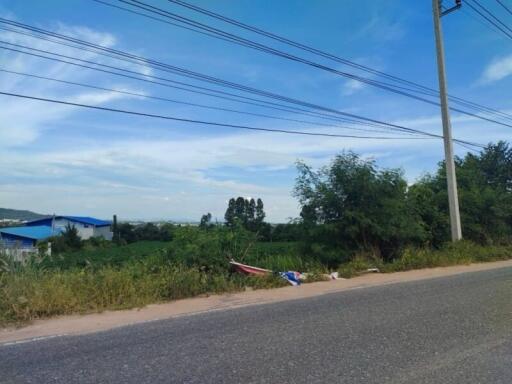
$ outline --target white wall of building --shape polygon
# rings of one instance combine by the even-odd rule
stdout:
[[[113,236],[109,226],[96,227],[92,225],[82,223],[69,220],[65,218],[56,218],[54,221],[54,228],[59,230],[65,231],[65,227],[69,224],[77,229],[79,235],[82,240],[86,240],[92,237],[102,237],[108,240],[112,240]]]
[[[95,227],[93,236],[96,237],[102,237],[107,240],[112,240],[113,236],[113,232],[111,230],[110,226],[103,226],[101,227]]]

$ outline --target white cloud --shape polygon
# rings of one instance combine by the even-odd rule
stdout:
[[[36,141],[42,133],[52,128],[55,122],[61,121],[77,111],[74,107],[52,104],[43,104],[39,102],[5,96],[0,96],[2,104],[0,111],[0,148],[19,147],[28,145]],[[130,95],[104,91],[86,91],[79,86],[74,87],[60,83],[36,79],[35,78],[0,72],[0,79],[3,91],[28,95],[67,100],[73,102],[100,105],[122,99],[136,97]],[[0,59],[3,69],[63,80],[78,82],[87,82],[91,78],[96,85],[99,77],[90,71],[62,63],[55,62],[10,51],[0,50]],[[106,59],[96,53],[60,45],[7,31],[1,31],[0,35],[1,39],[12,43],[88,60],[112,63],[126,68],[127,65],[113,59]],[[84,27],[59,24],[56,32],[102,45],[108,47],[114,46],[117,41],[116,37],[109,33],[100,32]],[[130,68],[147,75],[152,73],[149,68],[128,64]],[[117,84],[118,89],[125,91],[146,94],[144,91],[131,89],[131,87],[121,84]],[[106,83],[105,87],[110,88],[114,87]]]
[[[348,96],[352,95],[363,88],[364,86],[365,85],[361,82],[353,79],[350,79],[345,82],[343,86],[343,95]]]
[[[498,59],[493,60],[485,69],[480,79],[480,83],[484,84],[493,82],[501,80],[511,75],[512,75],[512,54]]]

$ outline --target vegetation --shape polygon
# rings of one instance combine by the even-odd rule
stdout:
[[[373,161],[360,159],[356,154],[348,152],[335,157],[330,166],[315,171],[302,162],[298,164],[299,174],[294,192],[302,206],[301,215],[305,252],[331,267],[352,260],[357,254],[366,253],[385,262],[392,262],[400,257],[406,248],[440,249],[449,239],[449,224],[444,163],[440,163],[436,173],[425,176],[414,184],[408,187],[401,171],[392,169],[378,169]],[[480,245],[499,245],[510,244],[512,239],[512,150],[504,141],[494,145],[490,145],[478,155],[468,153],[465,157],[456,159],[461,214],[464,238]]]
[[[143,225],[135,226],[128,223],[124,223],[120,224],[117,224],[117,232],[114,237],[119,240],[120,244],[133,243],[139,241],[168,241],[172,240],[173,233],[175,226],[171,224],[166,224],[159,226],[152,223],[147,223]]]
[[[338,270],[342,276],[351,277],[374,267],[384,272],[506,259],[512,258],[512,150],[505,142],[489,146],[478,155],[470,154],[456,160],[464,241],[453,244],[448,242],[449,227],[444,164],[439,164],[438,170],[409,186],[400,170],[378,168],[373,161],[363,159],[351,152],[336,156],[329,166],[315,170],[303,163],[298,164],[298,176],[294,193],[301,205],[301,217],[286,224],[271,225],[266,222],[263,201],[240,197],[230,199],[225,215],[226,223],[213,223],[210,212],[202,216],[199,226],[184,226],[147,224],[140,226],[121,224],[117,225],[116,242],[93,239],[81,242],[72,226],[52,241],[52,256],[45,256],[45,252],[22,265],[0,255],[0,324],[10,324],[54,315],[141,306],[150,303],[205,294],[241,290],[247,287],[261,288],[281,286],[286,282],[273,275],[263,278],[251,278],[231,273],[228,260],[233,259],[275,271],[297,270],[311,272],[319,279],[324,272]]]
[[[258,198],[256,202],[253,198],[247,199],[241,197],[229,199],[228,206],[225,215],[225,223],[227,227],[232,227],[238,224],[243,226],[246,229],[252,231],[258,231],[262,228],[265,216],[263,201]]]

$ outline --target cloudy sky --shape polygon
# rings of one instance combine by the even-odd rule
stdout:
[[[298,204],[291,194],[296,175],[295,162],[300,159],[316,167],[327,164],[334,155],[348,149],[375,160],[380,167],[402,167],[409,182],[434,169],[444,155],[441,140],[392,140],[314,137],[248,131],[175,122],[0,96],[0,207],[34,210],[38,212],[97,216],[107,218],[116,212],[120,218],[195,220],[208,211],[221,220],[230,196],[262,197],[269,222],[279,222],[298,215]],[[6,18],[241,84],[336,109],[439,134],[442,128],[438,108],[353,81],[327,72],[142,17],[89,0],[0,0],[0,16]],[[333,1],[191,0],[200,6],[371,67],[437,88],[436,66],[430,1],[384,0]],[[358,131],[324,126],[328,121],[207,96],[0,49],[0,91],[71,101],[77,103],[186,118],[268,128],[351,134]],[[473,14],[465,10],[443,18],[450,93],[495,108],[512,112],[512,42],[483,25]],[[156,76],[202,86],[216,87],[169,73],[1,29],[0,40],[130,70],[144,76]],[[145,0],[147,3],[336,68],[358,74],[354,69],[299,51],[185,9],[164,0]],[[458,115],[452,114],[454,137],[482,143],[511,138],[509,128]],[[196,107],[160,99],[143,98],[132,93],[278,117],[283,120]],[[18,73],[28,74],[127,92],[120,93],[30,77]],[[512,26],[512,17],[492,4],[493,10]],[[467,149],[456,146],[457,155],[464,155]],[[303,124],[285,119],[308,120]]]

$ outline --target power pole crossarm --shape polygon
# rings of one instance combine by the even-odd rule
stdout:
[[[441,107],[443,130],[446,169],[450,219],[452,241],[457,241],[462,239],[462,235],[459,208],[457,185],[454,160],[452,136],[448,102],[446,80],[443,39],[442,35],[441,16],[441,0],[433,0],[433,12],[435,36],[437,56],[439,86]],[[457,0],[455,7],[449,9],[442,14],[447,14],[456,9],[460,8],[461,4],[460,0]]]

